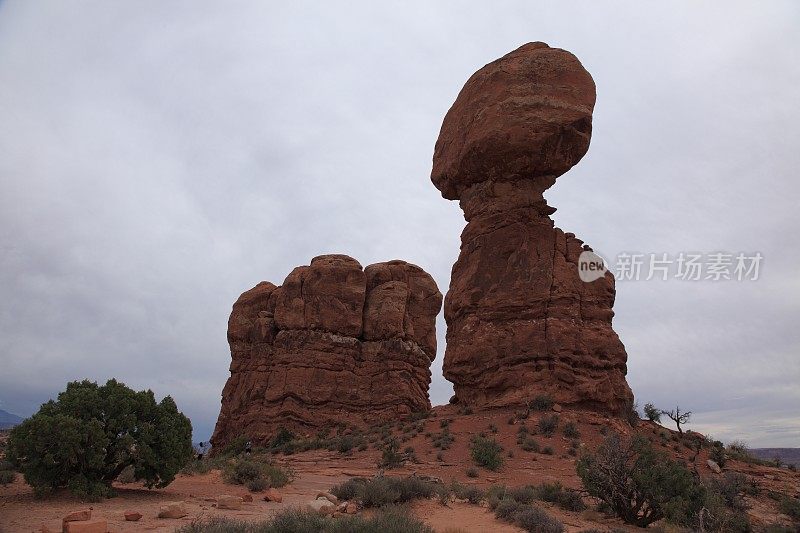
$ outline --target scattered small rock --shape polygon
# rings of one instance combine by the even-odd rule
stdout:
[[[321,499],[325,499],[329,501],[331,503],[335,505],[339,503],[337,498],[333,495],[329,493],[325,492],[319,492],[316,497],[317,500]]]
[[[65,524],[72,521],[83,521],[91,519],[91,509],[81,509],[83,510],[74,511],[69,513],[62,519],[62,523]]]
[[[134,511],[125,511],[124,513],[124,517],[126,521],[139,521],[142,517],[143,515],[141,513]]]
[[[348,502],[346,505],[344,512],[347,514],[356,514],[358,509],[356,503],[352,502]]]
[[[253,502],[253,497],[252,495],[248,493],[241,496],[243,502]]]
[[[325,515],[332,514],[336,510],[335,506],[331,504],[331,502],[326,499],[322,498],[323,499],[316,499],[308,502],[307,507],[310,510],[318,512],[320,514]]]
[[[718,474],[722,472],[722,470],[718,463],[711,459],[708,459],[707,462],[708,467],[714,472]]]
[[[237,496],[226,495],[222,495],[217,498],[217,508],[219,509],[240,510],[242,506],[242,498]]]
[[[157,518],[181,518],[188,515],[188,513],[183,502],[168,502],[160,506],[160,510]]]
[[[556,404],[553,405],[552,408],[553,411],[558,413],[562,412],[562,407],[561,405],[556,403]]]

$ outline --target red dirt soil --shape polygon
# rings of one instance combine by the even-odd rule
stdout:
[[[201,475],[180,475],[166,489],[148,490],[134,484],[118,484],[116,497],[97,503],[83,503],[64,491],[44,500],[35,500],[32,491],[20,478],[8,487],[0,487],[0,533],[40,531],[43,525],[52,531],[60,530],[62,517],[72,511],[91,506],[95,518],[107,518],[110,531],[170,531],[199,519],[223,516],[249,521],[264,520],[281,509],[304,505],[321,492],[353,476],[369,477],[378,473],[379,450],[371,449],[347,455],[321,450],[276,456],[275,461],[292,469],[296,476],[291,484],[280,489],[283,503],[263,502],[260,494],[253,494],[253,503],[245,502],[240,511],[216,510],[213,499],[222,494],[245,495],[245,487],[225,484],[217,470]],[[413,473],[485,488],[493,484],[513,486],[558,481],[568,488],[581,489],[580,481],[575,472],[575,457],[568,455],[569,441],[560,431],[566,421],[575,421],[580,433],[580,449],[593,450],[610,430],[627,436],[634,430],[625,422],[588,411],[563,410],[560,414],[560,429],[551,437],[532,435],[542,447],[552,446],[554,455],[522,451],[516,440],[520,423],[532,429],[540,417],[550,413],[531,412],[529,419],[509,423],[515,412],[507,409],[460,415],[456,406],[438,406],[424,422],[424,430],[403,442],[400,449],[413,446],[418,462],[385,472],[389,475],[405,476]],[[776,523],[791,524],[790,518],[779,513],[777,502],[767,496],[770,491],[800,497],[800,474],[785,469],[747,464],[730,460],[724,470],[740,472],[752,477],[762,489],[758,498],[746,497],[753,525]],[[491,532],[522,531],[498,521],[486,507],[455,501],[445,506],[434,500],[413,503],[411,510],[438,531]],[[496,440],[504,447],[504,465],[495,473],[480,468],[478,478],[469,478],[465,472],[473,465],[469,451],[469,438],[482,432]],[[546,503],[536,502],[564,523],[566,532],[577,532],[587,528],[637,530],[595,511],[568,512]],[[653,437],[653,442],[661,448],[663,435],[664,449],[674,456],[689,461],[693,454],[678,438],[676,433],[650,422],[641,422],[634,431]],[[442,452],[442,461],[437,460],[437,450],[425,433],[440,433],[442,420],[450,419],[449,428],[455,439],[450,448]],[[189,515],[182,519],[156,519],[160,505],[169,501],[184,501]],[[701,476],[714,476],[706,464],[707,454],[705,450],[695,461]],[[139,511],[144,517],[138,522],[125,522],[123,516],[125,510]]]

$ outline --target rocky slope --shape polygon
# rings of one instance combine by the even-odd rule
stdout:
[[[7,429],[12,428],[17,425],[21,423],[24,419],[16,415],[0,409],[0,429]]]
[[[582,158],[589,146],[596,87],[590,75],[571,53],[539,43],[529,43],[478,70],[467,82],[444,119],[433,157],[432,181],[447,199],[459,200],[468,223],[461,236],[461,253],[453,268],[450,288],[444,303],[448,334],[443,375],[454,384],[456,401],[485,408],[522,404],[539,394],[548,393],[560,403],[580,405],[612,413],[626,412],[632,402],[632,393],[625,380],[627,356],[623,345],[611,326],[615,293],[614,276],[609,273],[589,283],[580,280],[577,261],[582,251],[590,249],[572,234],[560,231],[549,217],[555,210],[546,204],[542,193]]]
[[[228,338],[231,350],[231,375],[222,393],[222,407],[212,440],[214,447],[220,447],[239,435],[246,435],[256,443],[262,443],[272,437],[279,426],[303,430],[345,422],[359,424],[385,420],[429,409],[430,365],[436,354],[435,319],[441,308],[442,296],[431,276],[416,266],[399,260],[375,264],[363,269],[355,259],[342,255],[327,255],[314,258],[309,265],[295,268],[280,287],[264,281],[241,295],[233,307],[228,326]]]

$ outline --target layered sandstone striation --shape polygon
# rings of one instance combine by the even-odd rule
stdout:
[[[611,272],[588,284],[579,278],[578,259],[583,250],[590,250],[579,238],[555,228],[550,216],[555,210],[544,201],[543,192],[583,157],[589,147],[596,87],[590,75],[571,53],[539,43],[529,43],[480,69],[466,83],[445,118],[434,151],[432,181],[447,199],[459,200],[467,222],[458,259],[453,268],[450,288],[445,300],[447,344],[444,362],[444,376],[454,384],[456,401],[486,407],[523,404],[538,394],[551,394],[559,403],[583,405],[614,413],[621,413],[632,404],[632,393],[625,379],[627,354],[612,325],[615,284]]]
[[[429,409],[430,365],[436,354],[435,320],[442,304],[442,296],[430,275],[415,265],[397,260],[363,267],[354,259],[344,255],[325,255],[313,259],[310,265],[295,268],[280,287],[264,281],[240,296],[233,307],[228,326],[228,339],[232,355],[231,374],[223,390],[221,410],[212,440],[216,448],[241,435],[246,435],[255,442],[264,442],[273,436],[278,426],[298,430],[330,426],[337,423],[360,425],[394,418]]]

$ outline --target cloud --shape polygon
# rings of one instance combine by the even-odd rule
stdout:
[[[132,386],[174,396],[204,439],[213,426],[229,361],[225,338],[226,318],[237,295],[264,278],[279,283],[295,267],[322,253],[343,252],[366,264],[400,257],[420,265],[446,290],[464,222],[457,204],[443,200],[428,180],[432,150],[442,118],[467,77],[482,65],[527,41],[542,40],[575,52],[595,78],[599,90],[590,154],[547,193],[558,226],[574,232],[606,257],[623,252],[760,251],[766,256],[761,280],[747,283],[619,282],[615,326],[629,351],[629,378],[638,399],[695,410],[697,424],[773,446],[797,444],[797,418],[782,408],[797,404],[798,358],[798,251],[790,242],[798,229],[796,128],[800,113],[796,93],[800,75],[796,3],[775,1],[768,6],[616,3],[618,9],[577,3],[375,3],[311,4],[177,2],[143,5],[4,2],[0,4],[0,330],[0,397],[7,409],[27,416],[71,379],[119,377]],[[435,404],[446,402],[452,390],[441,374],[445,324],[439,316],[440,349],[430,393]],[[788,428],[779,435],[754,419]]]

